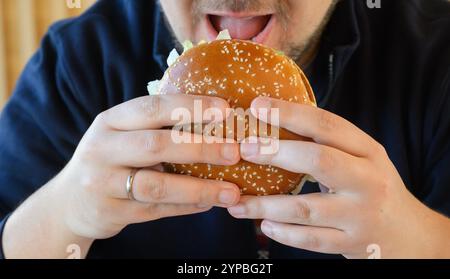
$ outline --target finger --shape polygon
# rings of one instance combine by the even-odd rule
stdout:
[[[307,105],[298,104],[270,98],[261,97],[255,99],[252,103],[252,112],[257,118],[261,109],[267,109],[270,115],[270,109],[274,108],[278,109],[279,115],[279,123],[271,123],[272,124],[285,128],[297,134],[311,138],[317,143],[335,148],[359,157],[367,157],[377,152],[380,145],[368,135],[350,122],[337,115],[322,109]],[[265,115],[263,120],[268,120],[269,124],[272,119]]]
[[[297,248],[321,253],[334,254],[342,254],[346,253],[347,249],[350,245],[350,240],[346,233],[337,229],[314,227],[298,225],[293,225],[264,220],[262,223],[261,228],[262,232],[269,237],[274,240],[285,245]]]
[[[116,223],[125,225],[146,222],[168,217],[172,217],[195,214],[208,211],[213,207],[195,205],[175,204],[147,204],[126,200],[114,200],[112,204],[114,209],[111,210],[107,213],[112,215],[114,220]]]
[[[132,193],[136,201],[144,203],[179,204],[184,204],[208,206],[228,207],[234,205],[239,201],[240,191],[236,185],[228,182],[195,178],[190,176],[164,173],[148,169],[142,169],[135,172],[132,188]],[[128,194],[126,190],[126,178],[128,173],[124,171],[121,180],[122,184],[118,183],[111,185],[119,185],[108,189],[109,196],[121,199],[128,199]]]
[[[241,197],[238,205],[228,208],[229,213],[234,217],[241,219],[265,219],[282,223],[286,223],[342,229],[349,220],[349,206],[348,208],[349,201],[343,196],[332,195],[328,194],[315,193],[306,195],[294,196],[284,196],[286,195],[256,197],[248,196]]]
[[[355,190],[361,185],[366,185],[368,181],[375,179],[377,174],[373,172],[368,160],[364,158],[358,158],[334,148],[312,142],[294,141],[279,141],[279,147],[277,152],[273,154],[261,151],[262,142],[255,140],[247,140],[240,145],[241,153],[241,157],[245,160],[258,164],[271,165],[279,167],[295,173],[305,173],[313,176],[316,180],[330,188],[333,191]]]
[[[118,105],[102,113],[99,117],[105,124],[114,129],[127,131],[149,129],[156,129],[168,126],[181,125],[191,123],[207,123],[212,119],[201,119],[205,111],[208,109],[218,113],[212,114],[222,118],[215,119],[216,122],[226,117],[227,109],[229,105],[225,100],[216,97],[202,96],[195,96],[182,94],[176,95],[162,95],[141,97]]]
[[[167,162],[180,164],[201,163],[206,163],[218,165],[234,165],[240,160],[238,143],[216,143],[203,140],[199,143],[194,142],[194,135],[187,133],[182,133],[182,137],[186,138],[186,142],[175,142],[171,130],[147,130],[145,131],[112,132],[107,137],[107,141],[98,148],[103,148],[103,153],[111,164],[139,168],[156,165],[161,162]]]
[[[137,217],[136,222],[146,222],[163,218],[180,216],[196,214],[208,211],[213,207],[211,206],[195,205],[173,204],[155,204],[151,205],[148,205],[136,213]]]

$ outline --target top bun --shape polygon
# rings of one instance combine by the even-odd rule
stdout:
[[[157,94],[185,94],[215,96],[227,100],[232,108],[239,108],[248,109],[255,98],[259,96],[264,96],[301,104],[316,106],[315,98],[311,87],[305,75],[295,62],[280,52],[268,47],[248,41],[236,40],[218,40],[201,44],[186,51],[168,68],[161,81],[157,90]],[[276,167],[258,165],[241,160],[236,166],[218,166],[206,164],[191,164],[187,165],[165,164],[166,170],[176,173],[190,175],[201,178],[223,180],[237,184],[243,194],[252,195],[262,195],[285,194],[293,192],[299,192],[306,176],[302,174],[293,173]],[[277,129],[280,140],[309,140],[286,130],[270,126],[266,134],[262,134],[255,130],[258,137],[267,137],[272,130]],[[240,118],[235,115],[231,115],[235,121],[249,121],[251,117]],[[252,135],[247,125],[245,125],[245,137]],[[239,142],[243,138],[238,138],[236,129],[233,138]],[[223,135],[229,134],[226,129]],[[224,127],[228,130],[228,123]]]

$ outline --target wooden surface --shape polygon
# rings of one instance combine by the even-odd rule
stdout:
[[[40,41],[42,37],[46,32],[50,24],[57,20],[73,16],[77,16],[95,2],[95,0],[80,0],[81,8],[69,8],[67,0],[0,0],[0,109],[8,99],[14,88],[16,81],[24,66],[31,56],[37,50]],[[69,0],[69,2],[75,2],[78,0]]]

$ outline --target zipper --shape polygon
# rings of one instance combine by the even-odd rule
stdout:
[[[331,89],[334,81],[334,63],[335,57],[334,53],[330,53],[329,55],[328,64],[328,77],[329,75],[328,84],[328,90],[326,91],[330,92]]]
[[[325,108],[328,103],[329,99],[331,95],[334,83],[335,77],[335,55],[334,53],[330,53],[328,57],[328,86],[326,90],[326,93],[317,105],[321,108]]]

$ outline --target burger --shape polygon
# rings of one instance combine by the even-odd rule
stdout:
[[[261,129],[261,120],[257,121],[257,130],[248,123],[255,123],[251,113],[239,114],[235,111],[248,111],[253,100],[259,96],[270,97],[295,103],[316,106],[315,98],[311,87],[304,73],[294,61],[279,51],[254,42],[231,39],[227,31],[222,31],[216,40],[209,42],[201,42],[195,46],[190,42],[185,42],[183,55],[178,55],[177,50],[172,51],[168,59],[169,67],[160,81],[149,82],[148,90],[151,95],[162,94],[185,94],[215,96],[227,100],[234,112],[220,125],[221,133],[216,129],[212,136],[229,137],[231,134],[235,141],[240,142],[247,140],[250,135],[270,140],[274,134],[281,140],[294,140],[309,141],[311,140],[284,129],[268,125],[267,129]],[[294,194],[299,193],[305,181],[312,178],[308,175],[290,172],[271,165],[259,165],[242,160],[233,166],[222,166],[207,164],[164,164],[165,171],[179,174],[183,174],[206,179],[212,179],[226,181],[237,184],[244,195],[259,195]],[[204,129],[196,129],[195,125],[189,125],[188,131],[204,131]],[[243,127],[244,133],[237,131],[237,127]]]

